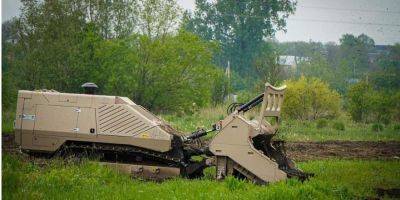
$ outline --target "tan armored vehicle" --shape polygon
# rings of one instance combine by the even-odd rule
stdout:
[[[198,130],[190,135],[184,135],[173,129],[165,122],[144,108],[125,97],[97,95],[94,94],[95,85],[90,83],[82,86],[86,88],[86,94],[76,94],[62,93],[55,91],[19,91],[15,124],[16,143],[21,146],[21,150],[28,153],[45,153],[49,155],[57,155],[90,153],[98,156],[103,163],[128,173],[135,177],[140,177],[148,179],[162,179],[176,176],[193,177],[201,176],[204,168],[211,165],[216,165],[216,178],[221,179],[229,175],[246,178],[257,183],[265,183],[278,181],[294,176],[304,179],[308,175],[295,168],[290,160],[285,155],[282,149],[283,143],[272,141],[272,137],[276,134],[279,120],[280,110],[284,95],[284,88],[275,88],[267,83],[265,92],[247,103],[231,108],[232,113],[223,120],[218,122],[209,130]],[[244,113],[262,103],[260,115],[257,121],[250,121],[244,117]],[[197,140],[211,131],[218,131],[207,147],[195,145]],[[276,119],[276,123],[272,125],[266,121],[264,117],[271,117]],[[195,155],[203,155],[203,160],[195,161],[190,158]]]

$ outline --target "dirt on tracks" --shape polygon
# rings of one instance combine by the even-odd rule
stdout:
[[[358,159],[400,159],[400,141],[387,141],[383,142],[367,141],[327,141],[325,142],[287,142],[286,145],[287,153],[289,157],[296,161],[318,160],[322,159],[333,158]],[[12,153],[19,153],[18,148],[15,143],[13,134],[2,134],[2,148],[3,152]]]

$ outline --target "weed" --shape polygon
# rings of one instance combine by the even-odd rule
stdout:
[[[15,112],[13,111],[3,110],[2,113],[2,132],[5,133],[9,133],[13,132],[14,126]]]
[[[372,123],[371,129],[375,132],[382,132],[384,128],[383,125],[384,124],[378,123],[374,123],[373,125]]]
[[[345,130],[345,126],[343,122],[337,121],[333,123],[333,127],[335,130],[344,131]]]
[[[238,190],[239,189],[243,189],[245,185],[245,181],[244,180],[240,180],[234,177],[230,176],[226,177],[224,181],[227,187],[230,191]]]
[[[325,119],[319,119],[317,122],[317,126],[315,126],[319,129],[327,127],[328,123],[329,122]]]
[[[400,124],[396,124],[393,126],[393,130],[398,131],[400,130]]]

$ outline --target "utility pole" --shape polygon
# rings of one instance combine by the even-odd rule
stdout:
[[[225,71],[225,75],[227,76],[228,80],[227,92],[228,96],[228,102],[230,99],[230,97],[231,93],[230,95],[231,90],[230,92],[231,78],[231,74],[230,65],[230,61],[227,62],[227,67]]]

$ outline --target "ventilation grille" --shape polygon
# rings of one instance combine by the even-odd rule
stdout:
[[[128,108],[124,105],[104,105],[99,107],[97,112],[98,120],[99,134],[122,135],[131,135],[133,136],[140,133],[145,130],[151,127],[138,117]]]

